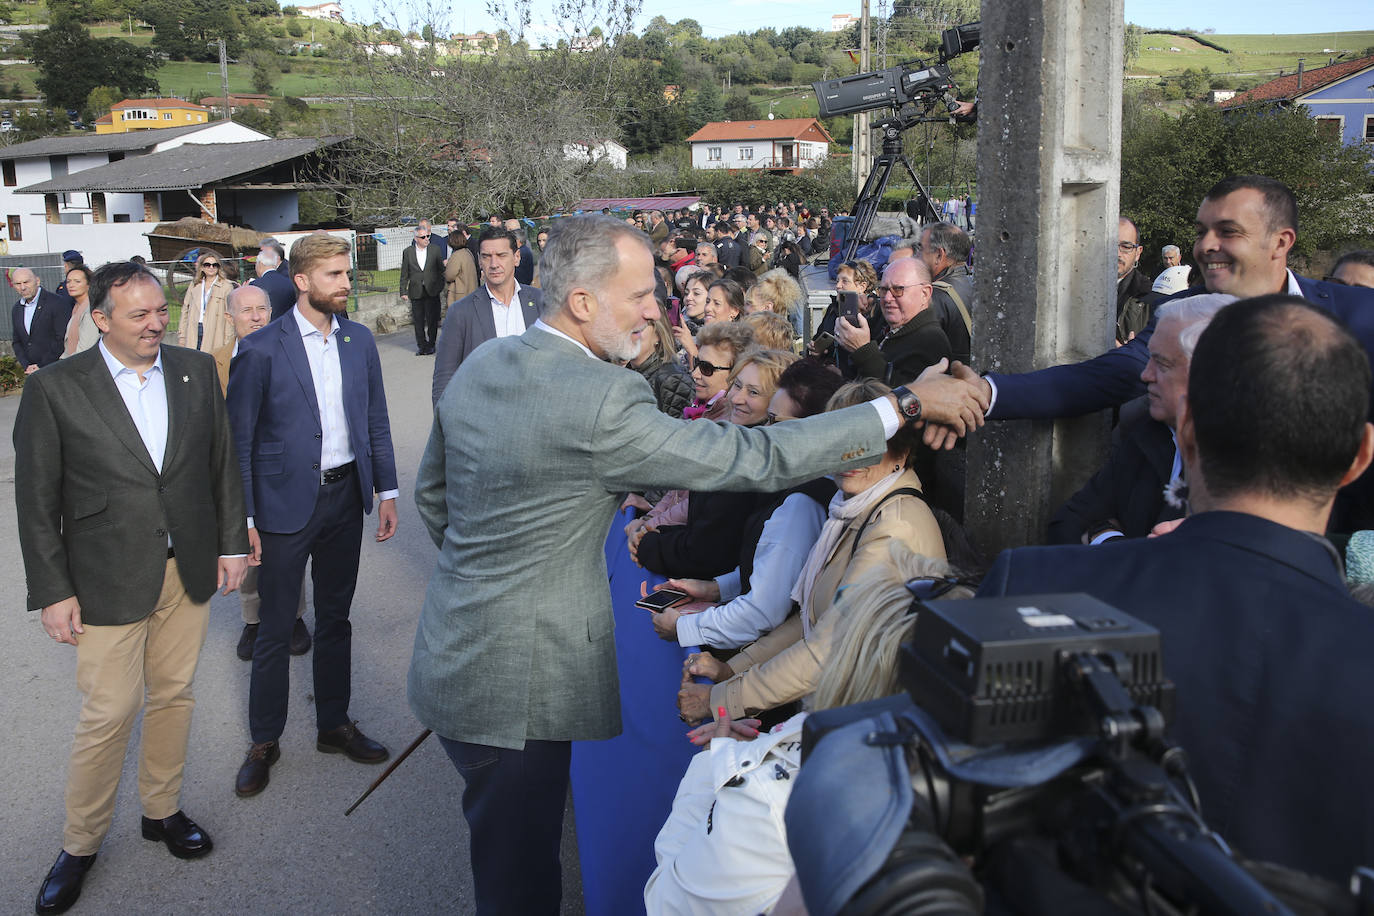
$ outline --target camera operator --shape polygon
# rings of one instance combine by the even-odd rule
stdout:
[[[1177,686],[1177,711],[1172,736],[1188,752],[1207,823],[1249,858],[1276,863],[1344,882],[1356,865],[1374,862],[1374,796],[1367,785],[1374,763],[1374,683],[1367,674],[1367,649],[1374,641],[1374,618],[1348,595],[1338,554],[1323,537],[1337,490],[1364,473],[1374,454],[1374,428],[1368,422],[1370,367],[1360,343],[1330,315],[1295,296],[1267,295],[1222,308],[1197,343],[1178,417],[1177,438],[1188,485],[1189,517],[1164,536],[1091,547],[1037,547],[1003,552],[985,581],[979,596],[1086,592],[1160,629],[1167,675]]]

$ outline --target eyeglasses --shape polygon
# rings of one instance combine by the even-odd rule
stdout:
[[[220,265],[218,262],[205,262],[202,266],[207,269],[218,269]]]
[[[1117,247],[1120,252],[1124,253],[1128,253],[1143,246],[1139,244],[1124,242],[1119,242]]]
[[[907,289],[912,289],[920,287],[928,287],[933,284],[928,283],[921,283],[912,285],[881,285],[877,287],[875,291],[880,298],[890,292],[895,299],[900,299]]]
[[[418,234],[414,237],[420,239],[427,239],[432,236],[428,233],[423,234]]]
[[[693,361],[694,367],[701,372],[702,376],[708,378],[712,376],[717,372],[729,372],[733,366],[717,366],[703,360],[699,357],[695,357]]]

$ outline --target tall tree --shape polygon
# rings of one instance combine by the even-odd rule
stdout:
[[[96,39],[73,17],[61,16],[46,29],[30,33],[26,38],[30,58],[39,71],[35,83],[51,107],[80,110],[85,104],[92,90],[98,86],[113,87],[129,97],[157,90],[156,72],[157,62],[151,51],[115,38]]]

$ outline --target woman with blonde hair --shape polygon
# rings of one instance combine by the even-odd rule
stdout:
[[[795,338],[791,324],[784,317],[772,311],[751,313],[740,320],[740,324],[750,328],[756,345],[767,349],[786,350],[795,350]]]
[[[221,348],[234,339],[234,330],[227,312],[227,296],[236,286],[223,275],[223,266],[219,255],[208,250],[197,258],[194,278],[184,297],[179,326],[178,343],[184,347],[210,352]]]
[[[799,283],[783,268],[775,268],[760,275],[757,282],[749,291],[747,313],[771,311],[795,323],[805,302],[805,295]]]
[[[833,612],[836,595],[886,557],[894,540],[915,553],[944,560],[944,543],[938,523],[924,499],[920,480],[907,464],[921,446],[920,431],[906,425],[889,440],[887,450],[877,464],[835,475],[838,491],[829,505],[828,517],[804,567],[792,596],[800,612],[725,662],[708,655],[694,656],[686,665],[678,702],[685,721],[696,721],[724,708],[735,719],[791,704],[814,691],[820,670],[834,645],[839,616]],[[841,386],[826,407],[835,410],[886,395],[891,389],[873,379]],[[712,688],[690,682],[693,676],[706,676],[717,683]]]
[[[726,386],[726,397],[731,405],[730,421],[737,425],[750,426],[759,425],[766,420],[769,403],[777,388],[778,380],[786,368],[799,359],[796,354],[784,349],[770,349],[754,346],[747,350],[737,359]]]

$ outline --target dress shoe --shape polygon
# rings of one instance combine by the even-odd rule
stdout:
[[[356,762],[368,764],[376,764],[389,759],[389,752],[383,745],[368,738],[359,731],[355,723],[350,723],[331,730],[318,732],[317,749],[322,752],[331,753],[343,753]]]
[[[303,620],[298,617],[295,621],[289,644],[289,651],[292,656],[300,656],[306,654],[311,649],[312,643],[311,635]]]
[[[177,811],[169,817],[160,819],[151,819],[145,816],[141,823],[143,837],[148,840],[158,840],[164,842],[169,850],[176,858],[191,859],[207,855],[213,848],[213,843],[207,833],[181,811]]]
[[[235,788],[236,794],[240,797],[250,797],[259,794],[268,785],[270,768],[280,757],[278,742],[272,741],[252,745],[237,774]]]
[[[245,624],[239,641],[237,645],[237,654],[240,659],[246,661],[252,661],[259,624]]]
[[[96,859],[96,854],[84,856],[74,856],[62,851],[42,883],[35,905],[35,913],[40,914],[56,914],[64,912],[74,904],[79,897],[85,875]]]

